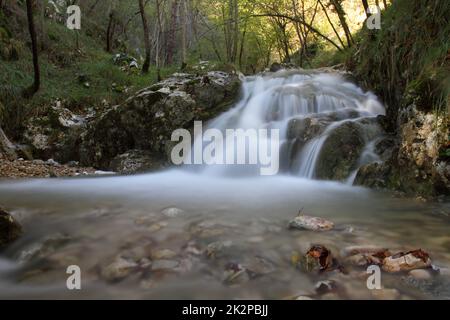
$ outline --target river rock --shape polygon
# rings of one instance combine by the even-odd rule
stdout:
[[[432,277],[432,275],[430,271],[422,269],[414,269],[416,270],[412,270],[407,274],[417,280],[430,280]]]
[[[324,246],[320,245],[313,245],[303,257],[296,258],[294,254],[291,258],[291,261],[296,263],[297,267],[304,271],[309,272],[315,271],[320,273],[327,271],[332,271],[336,270],[340,272],[344,270],[339,264],[337,260],[333,256],[330,250]]]
[[[22,232],[22,228],[20,224],[8,213],[0,208],[0,248],[1,248],[11,243],[16,240],[21,236]]]
[[[324,281],[319,281],[315,286],[315,290],[317,294],[322,295],[329,293],[332,293],[336,291],[338,286],[337,287],[337,283],[333,280],[326,280]]]
[[[385,258],[391,256],[391,253],[386,249],[381,247],[375,246],[351,246],[345,248],[341,251],[341,255],[345,257],[345,261],[353,265],[363,267],[371,265],[382,265]]]
[[[399,253],[389,257],[385,258],[383,261],[382,269],[387,272],[393,272],[408,271],[416,269],[421,269],[431,267],[431,260],[428,254],[420,249],[412,251],[405,253]]]
[[[379,289],[377,290],[371,290],[371,293],[374,298],[378,300],[396,300],[400,298],[400,292],[396,289]]]
[[[177,255],[174,251],[167,249],[163,249],[161,250],[157,250],[153,252],[152,253],[151,255],[152,259],[156,260],[163,259],[169,259],[173,258]]]
[[[119,256],[110,264],[101,270],[101,274],[102,278],[110,282],[114,282],[122,280],[128,276],[134,271],[138,268],[138,264],[136,262],[125,259]]]
[[[163,215],[170,218],[174,218],[179,216],[183,214],[184,214],[184,210],[175,207],[171,207],[163,210],[162,213]]]
[[[175,270],[180,264],[179,262],[175,260],[161,259],[159,260],[157,260],[153,261],[152,266],[152,271],[171,271],[169,270],[175,271]]]
[[[240,81],[238,75],[215,71],[202,76],[187,74],[175,74],[163,81],[141,90],[131,97],[122,105],[112,107],[90,124],[87,132],[83,135],[80,149],[81,163],[107,170],[116,156],[126,153],[132,145],[133,149],[148,151],[154,156],[158,156],[168,163],[170,159],[170,153],[172,145],[171,136],[174,130],[181,128],[190,129],[193,125],[194,120],[208,120],[227,109],[237,100],[240,89]]]
[[[299,215],[291,221],[289,222],[288,227],[292,229],[308,230],[315,231],[328,231],[334,228],[334,223],[332,222],[319,217],[315,217],[304,215]]]

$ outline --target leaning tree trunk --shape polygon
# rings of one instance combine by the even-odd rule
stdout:
[[[370,15],[369,9],[368,0],[362,0],[363,5],[367,18],[369,18],[371,14]]]
[[[14,146],[9,140],[6,136],[1,127],[0,128],[0,160],[4,155],[9,160],[13,160],[17,158],[17,154],[16,154]]]
[[[26,0],[27,12],[28,26],[31,39],[32,50],[33,60],[34,78],[34,82],[32,86],[26,90],[24,95],[27,97],[31,97],[39,90],[40,86],[40,71],[38,55],[38,46],[34,21],[33,14],[33,5],[32,0]]]
[[[353,41],[352,36],[350,30],[346,21],[345,14],[344,10],[339,0],[331,0],[332,3],[335,9],[341,24],[344,30],[346,37],[348,45],[348,47],[352,47]]]
[[[144,0],[139,0],[139,4],[140,12],[142,20],[144,33],[145,54],[145,58],[143,66],[142,71],[145,74],[149,72],[150,62],[151,47],[150,46],[150,38],[148,24],[145,12],[145,9]]]

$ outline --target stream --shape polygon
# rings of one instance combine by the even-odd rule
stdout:
[[[398,197],[389,192],[375,191],[352,185],[359,166],[380,160],[374,146],[384,135],[374,120],[385,112],[374,94],[365,92],[338,75],[309,72],[284,71],[271,75],[248,77],[243,84],[243,96],[236,106],[210,122],[207,127],[223,130],[230,128],[280,129],[280,172],[273,176],[259,176],[257,167],[245,165],[186,166],[153,173],[129,176],[87,177],[64,179],[41,179],[0,182],[0,204],[17,218],[24,227],[24,235],[0,254],[0,299],[94,298],[109,299],[292,299],[306,296],[322,299],[450,299],[450,203]],[[447,271],[423,280],[412,279],[407,273],[391,274],[382,272],[382,292],[376,293],[366,287],[366,269],[347,265],[348,272],[309,273],[298,269],[292,257],[305,254],[314,243],[326,246],[338,260],[344,261],[341,252],[345,247],[373,245],[389,249],[394,253],[422,248],[430,255],[434,267]],[[357,142],[349,147],[356,153],[340,155],[345,162],[336,181],[331,181],[324,176],[327,171],[327,142],[343,126],[348,126]],[[287,229],[287,225],[302,208],[307,215],[325,218],[336,223],[333,230],[325,232]],[[78,265],[82,272],[82,289],[71,291],[66,288],[66,268],[71,265]],[[340,287],[339,291],[318,296],[315,288],[317,281],[334,280]]]

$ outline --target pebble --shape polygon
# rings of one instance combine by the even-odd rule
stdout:
[[[378,290],[374,289],[376,290],[371,290],[371,293],[374,298],[378,300],[395,300],[399,299],[400,295],[399,291],[396,289],[380,289]]]
[[[315,288],[316,293],[321,295],[335,291],[337,288],[336,282],[333,280],[326,280],[324,281],[318,281],[320,282],[316,283]]]
[[[152,259],[157,260],[166,259],[170,259],[176,256],[176,254],[174,251],[167,249],[161,249],[163,250],[158,250],[152,253],[151,255]]]
[[[417,280],[428,280],[432,278],[432,274],[427,270],[421,269],[417,269],[415,270],[411,270],[409,273],[410,276]]]
[[[174,260],[170,260],[162,259],[161,260],[157,260],[153,261],[152,266],[152,270],[155,271],[168,270],[172,270],[178,267],[179,266],[179,262]]]
[[[121,280],[125,278],[131,274],[138,266],[135,262],[123,259],[122,257],[118,257],[114,262],[110,264],[101,271],[101,275],[105,280],[113,282]]]
[[[162,209],[162,214],[170,218],[174,218],[184,213],[185,212],[181,209],[174,207],[170,207],[172,208],[167,208],[163,210]]]

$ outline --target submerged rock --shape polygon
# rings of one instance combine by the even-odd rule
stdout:
[[[379,289],[377,290],[371,290],[371,293],[374,299],[381,300],[396,300],[400,298],[400,292],[396,289]]]
[[[431,267],[431,260],[428,254],[420,249],[412,251],[405,253],[398,253],[389,257],[385,258],[383,261],[382,269],[387,272],[392,272],[409,271],[415,269],[420,269],[427,268]]]
[[[22,228],[20,224],[8,213],[0,208],[0,248],[1,248],[11,243],[16,240],[21,236],[22,232]]]
[[[316,282],[315,289],[316,293],[320,295],[324,295],[324,294],[336,292],[337,288],[338,288],[337,283],[333,280],[324,280],[326,281],[321,281],[317,283]]]
[[[337,260],[333,256],[331,250],[321,245],[313,245],[304,256],[298,257],[294,254],[291,258],[291,261],[300,269],[307,272],[311,272],[313,271],[321,273],[327,271],[334,271],[343,272],[344,270]]]
[[[289,222],[288,227],[290,228],[303,230],[320,231],[328,231],[334,228],[334,223],[332,222],[319,217],[315,217],[303,215],[299,215],[291,221]]]
[[[110,264],[101,270],[101,275],[103,279],[110,282],[114,282],[122,280],[128,276],[134,271],[138,268],[138,264],[136,262],[125,259],[119,256]]]
[[[185,211],[181,209],[174,207],[169,207],[171,208],[167,208],[163,210],[162,209],[162,214],[167,217],[172,218],[178,217],[179,216],[185,213]]]
[[[382,265],[385,258],[391,256],[391,253],[387,249],[375,246],[350,246],[342,250],[342,254],[345,258],[345,262],[347,262],[355,266],[365,267],[371,265]]]

